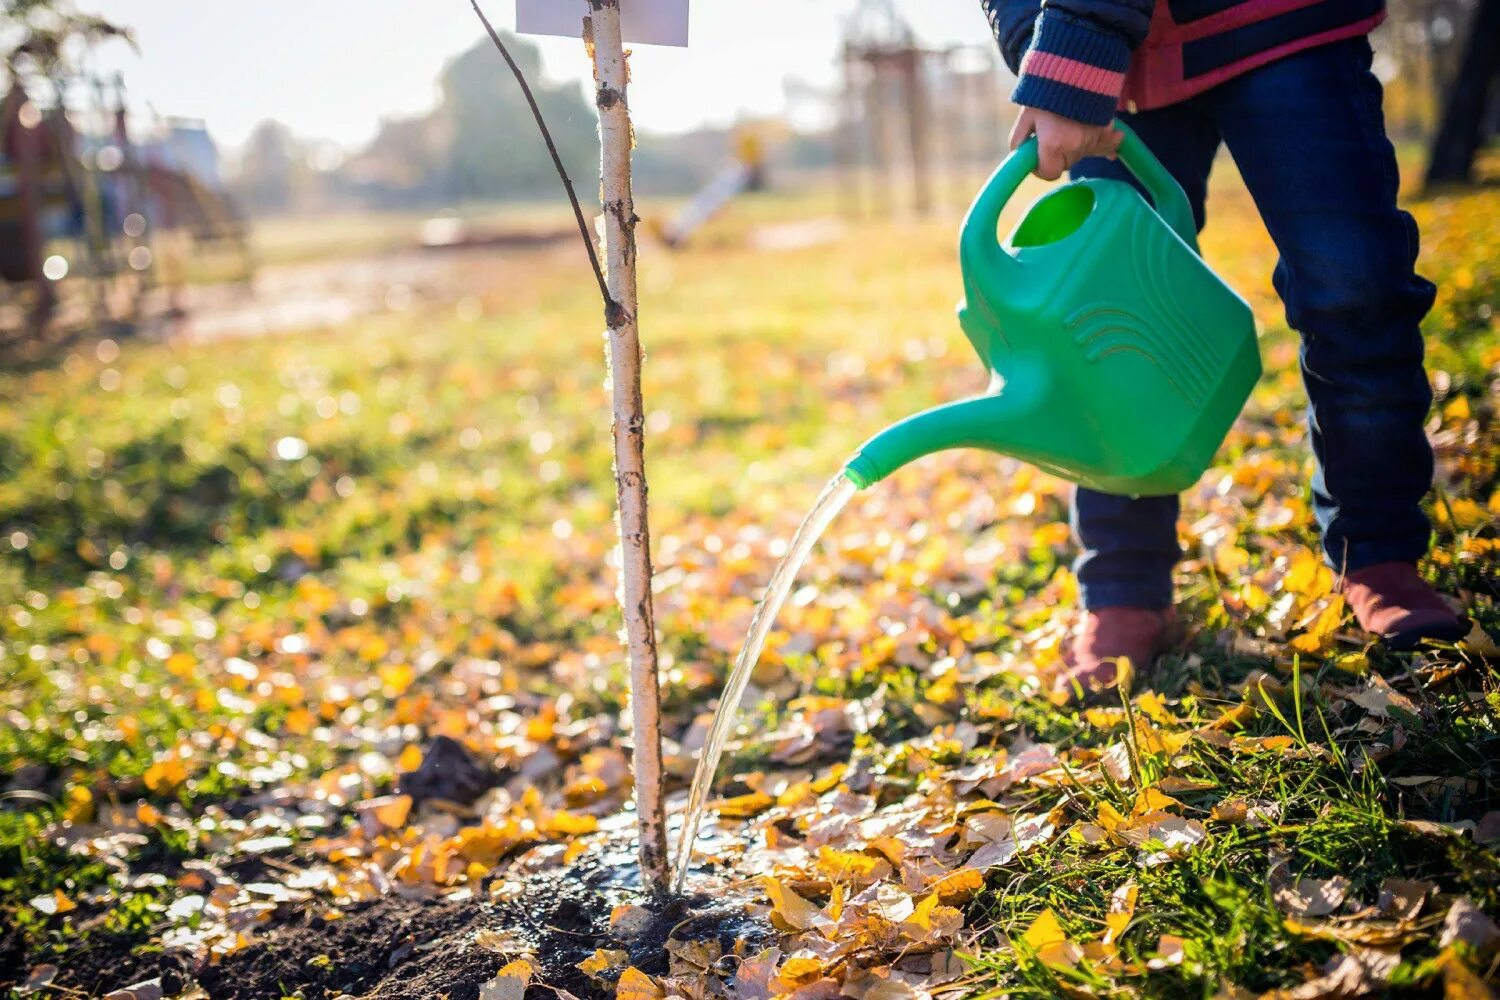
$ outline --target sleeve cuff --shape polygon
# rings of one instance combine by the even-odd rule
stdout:
[[[1131,56],[1129,45],[1125,40],[1082,25],[1053,11],[1044,11],[1039,18],[1032,43],[1021,63],[1019,80],[1011,99],[1018,104],[1052,112],[1077,121],[1098,125],[1108,124],[1117,110]]]

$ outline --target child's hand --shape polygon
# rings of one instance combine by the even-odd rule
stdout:
[[[1115,159],[1123,136],[1110,125],[1095,126],[1076,121],[1048,111],[1024,106],[1010,134],[1009,143],[1011,150],[1017,149],[1034,131],[1038,139],[1038,167],[1035,174],[1045,180],[1056,180],[1080,160],[1094,155]]]

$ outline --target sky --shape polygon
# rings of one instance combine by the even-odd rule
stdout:
[[[123,73],[134,106],[168,116],[203,118],[219,144],[237,147],[261,119],[277,118],[303,137],[327,139],[352,149],[375,135],[381,117],[423,111],[435,103],[435,81],[446,60],[474,43],[482,32],[467,0],[261,0],[245,4],[208,0],[79,0],[79,8],[100,13],[135,28],[141,53],[112,42],[94,54],[97,70]],[[789,76],[823,86],[833,82],[840,25],[857,0],[691,0],[692,42],[688,50],[643,46],[633,56],[632,107],[640,129],[679,132],[703,124],[723,124],[748,114],[775,112],[785,107],[783,80]],[[926,43],[988,42],[988,30],[978,0],[897,0],[897,5]],[[539,37],[549,78],[584,81],[590,71],[579,41]],[[480,0],[496,27],[514,27],[514,0]]]

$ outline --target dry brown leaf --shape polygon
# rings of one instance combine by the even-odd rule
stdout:
[[[1292,933],[1300,936],[1332,941],[1364,945],[1374,948],[1385,948],[1401,946],[1417,935],[1411,923],[1405,921],[1315,922],[1286,917],[1283,925]]]
[[[1500,946],[1500,927],[1467,897],[1460,897],[1452,904],[1445,918],[1438,943],[1440,947],[1446,949],[1461,941],[1481,957],[1486,958]]]
[[[164,993],[159,976],[150,980],[144,981],[127,986],[104,995],[103,1000],[162,1000]]]
[[[53,964],[40,964],[31,969],[26,980],[14,988],[16,992],[22,995],[28,995],[45,989],[49,986],[59,973],[59,967]]]
[[[1329,879],[1300,878],[1290,883],[1276,887],[1273,896],[1276,905],[1285,913],[1300,917],[1314,917],[1325,916],[1339,909],[1345,901],[1350,885],[1349,880],[1342,876],[1335,876]]]
[[[1155,956],[1148,960],[1147,967],[1153,970],[1161,970],[1183,964],[1186,958],[1186,941],[1177,935],[1163,934],[1159,938]]]
[[[1377,674],[1371,674],[1363,687],[1345,692],[1349,700],[1359,705],[1377,717],[1388,718],[1393,708],[1415,715],[1420,714],[1417,706],[1406,696],[1395,690],[1384,678]]]
[[[1370,995],[1381,988],[1399,960],[1399,953],[1390,951],[1376,951],[1362,949],[1334,957],[1322,968],[1322,974],[1296,987],[1263,993],[1260,1000],[1349,1000]]]
[[[1424,881],[1404,880],[1391,878],[1384,881],[1381,886],[1375,908],[1381,916],[1391,920],[1408,921],[1414,919],[1420,912],[1428,896],[1438,888],[1432,883]]]
[[[638,936],[651,926],[653,918],[652,912],[642,906],[631,904],[623,904],[612,908],[610,920],[611,931],[618,937],[627,940]]]

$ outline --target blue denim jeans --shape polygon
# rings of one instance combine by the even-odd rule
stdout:
[[[1380,85],[1371,72],[1371,46],[1361,37],[1310,49],[1258,68],[1180,104],[1123,116],[1183,186],[1202,228],[1209,173],[1221,143],[1227,147],[1281,256],[1272,277],[1290,326],[1301,334],[1301,370],[1309,402],[1307,417],[1317,467],[1311,489],[1326,556],[1337,569],[1349,572],[1381,561],[1418,559],[1428,548],[1431,527],[1420,505],[1433,480],[1433,455],[1422,425],[1433,398],[1423,366],[1424,345],[1418,324],[1432,306],[1436,289],[1414,272],[1419,237],[1413,218],[1396,207],[1398,175],[1393,148],[1385,134]],[[1076,566],[1085,605],[1162,608],[1172,604],[1172,567],[1181,555],[1176,532],[1178,497],[1125,498],[1079,488],[1074,501],[1074,530],[1083,552]],[[1094,158],[1077,164],[1073,176],[1132,179],[1119,163]]]

